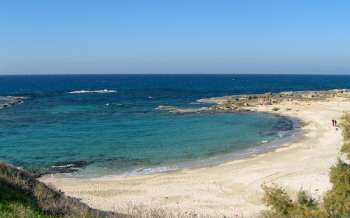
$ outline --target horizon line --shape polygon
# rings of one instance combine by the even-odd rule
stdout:
[[[166,76],[185,75],[272,75],[276,76],[293,75],[301,75],[299,76],[305,75],[326,76],[337,76],[346,75],[350,76],[350,72],[348,73],[50,73],[52,74],[46,73],[9,73],[1,74],[0,72],[0,76],[92,76],[104,75],[106,76],[111,75],[132,76],[136,76],[145,75],[143,76],[152,75]]]

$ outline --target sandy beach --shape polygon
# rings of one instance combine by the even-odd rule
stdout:
[[[274,183],[285,187],[289,193],[293,194],[302,188],[320,199],[331,186],[328,175],[330,167],[335,163],[340,155],[340,149],[342,142],[341,130],[336,130],[331,124],[332,119],[340,120],[341,115],[346,111],[350,110],[350,102],[342,98],[335,97],[328,100],[316,101],[285,101],[272,105],[262,105],[254,107],[255,111],[276,113],[302,120],[306,124],[302,126],[303,136],[295,142],[288,144],[284,144],[276,150],[242,159],[227,162],[216,166],[191,169],[185,169],[173,172],[161,173],[139,176],[110,176],[90,179],[68,178],[63,175],[51,175],[43,176],[40,180],[61,190],[70,196],[77,197],[92,207],[104,210],[127,212],[130,205],[143,206],[147,208],[162,208],[172,211],[191,212],[215,216],[226,216],[243,215],[251,218],[265,208],[261,200],[263,193],[260,185]],[[276,106],[279,110],[275,111]]]

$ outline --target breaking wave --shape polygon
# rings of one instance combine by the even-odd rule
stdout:
[[[115,90],[104,89],[100,90],[79,90],[67,92],[70,94],[79,94],[94,93],[102,93],[100,94],[107,93],[114,93],[118,92]]]

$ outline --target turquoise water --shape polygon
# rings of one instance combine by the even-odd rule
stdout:
[[[60,163],[83,160],[89,162],[84,170],[90,174],[100,174],[119,173],[132,170],[141,172],[145,169],[162,166],[173,165],[177,163],[245,149],[259,145],[265,141],[270,141],[276,137],[278,132],[274,126],[284,118],[267,114],[251,113],[187,114],[171,114],[164,112],[154,111],[150,113],[136,113],[122,116],[114,106],[98,105],[72,106],[53,105],[44,107],[37,113],[17,115],[31,103],[29,98],[24,104],[7,110],[14,113],[7,124],[2,123],[0,143],[1,147],[1,159],[9,161],[17,165],[35,168],[48,167]],[[1,113],[0,119],[5,120],[9,113]],[[92,172],[100,167],[99,172]]]
[[[194,102],[200,98],[232,94],[253,93],[260,93],[268,91],[282,91],[282,85],[294,87],[288,81],[292,80],[305,81],[304,89],[317,89],[331,79],[326,78],[310,88],[310,81],[315,78],[299,78],[279,79],[274,77],[267,79],[263,76],[257,78],[246,76],[231,77],[223,76],[206,77],[196,76],[46,76],[0,77],[0,95],[16,95],[29,97],[22,104],[0,110],[0,160],[30,169],[47,169],[53,166],[66,166],[72,164],[79,169],[73,176],[93,176],[126,173],[136,174],[175,169],[191,165],[191,163],[203,163],[207,160],[229,154],[242,154],[269,149],[269,142],[293,133],[293,124],[289,119],[265,113],[208,113],[174,114],[155,109],[160,105],[169,105],[185,107],[202,107]],[[103,89],[114,90],[116,92],[108,92]],[[337,84],[341,87],[342,77]],[[89,90],[94,92],[80,91]]]

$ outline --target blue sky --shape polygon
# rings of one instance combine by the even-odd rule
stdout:
[[[117,1],[97,0],[93,1],[63,0],[56,1],[38,0],[2,0],[0,4],[0,74],[21,74],[38,73],[42,74],[61,73],[246,73],[316,73],[324,74],[350,73],[350,1],[346,0],[254,0],[185,0],[147,0],[141,1],[131,0]]]

